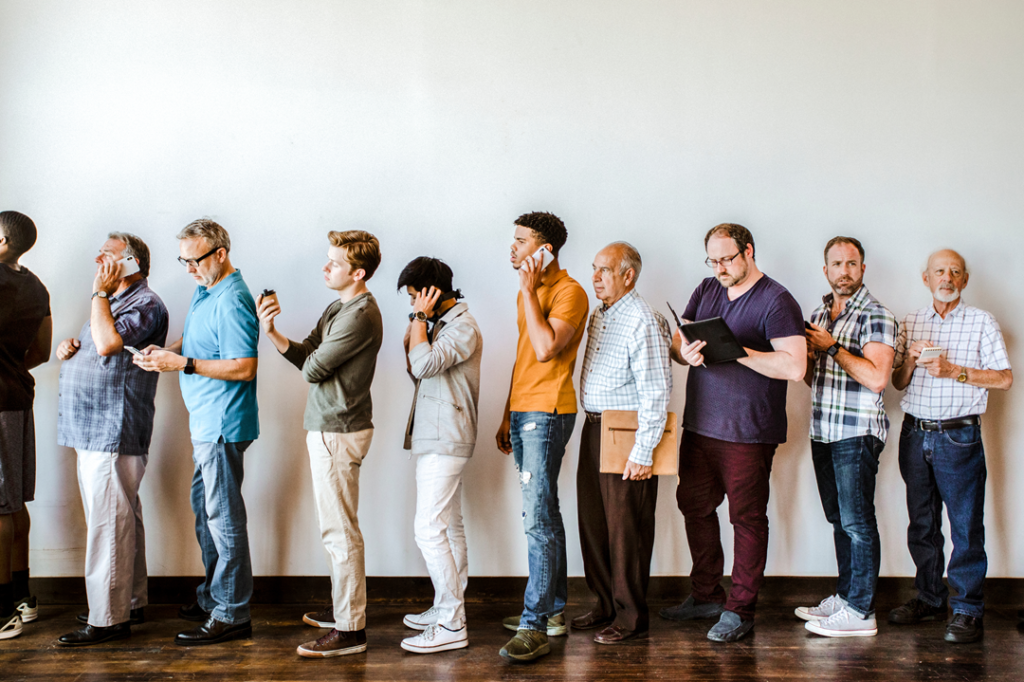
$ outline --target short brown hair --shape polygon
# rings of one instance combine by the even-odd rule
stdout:
[[[731,238],[735,243],[740,253],[744,253],[747,243],[752,247],[752,259],[756,254],[754,244],[754,240],[749,230],[742,225],[730,223],[724,223],[711,228],[705,236],[704,243],[706,249],[710,238],[719,234]]]
[[[828,241],[824,250],[824,255],[826,266],[828,262],[828,253],[831,248],[837,244],[849,244],[854,246],[858,251],[860,255],[862,264],[864,262],[865,254],[862,244],[856,238],[841,236],[836,236]]]
[[[369,280],[381,262],[381,253],[378,239],[370,233],[362,230],[349,230],[347,231],[330,231],[328,237],[332,246],[346,249],[346,259],[353,268],[365,270],[364,280]]]

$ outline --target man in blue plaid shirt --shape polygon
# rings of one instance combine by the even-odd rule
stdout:
[[[880,542],[874,507],[875,479],[889,424],[884,410],[883,395],[893,363],[897,329],[894,315],[874,298],[863,283],[864,249],[856,238],[838,236],[826,243],[824,272],[832,290],[812,315],[808,331],[808,369],[805,379],[812,391],[811,447],[819,493],[827,520],[833,525],[838,572],[837,592],[814,607],[798,607],[795,612],[812,633],[830,637],[876,636],[874,598],[880,563]]]

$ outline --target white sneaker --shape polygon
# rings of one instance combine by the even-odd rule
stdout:
[[[868,637],[877,635],[877,626],[874,616],[863,618],[846,607],[843,608],[827,618],[816,621],[809,621],[805,623],[805,628],[813,633],[828,637]]]
[[[16,610],[14,613],[0,629],[0,639],[7,639],[16,637],[20,635],[23,628],[23,624],[20,613]]]
[[[36,620],[38,616],[37,598],[33,596],[26,597],[15,603],[16,610],[20,613],[23,623],[28,623]]]
[[[797,617],[807,621],[819,621],[831,616],[845,607],[846,603],[842,598],[837,595],[833,595],[822,600],[818,606],[812,607],[797,607],[794,612]]]
[[[457,630],[451,630],[442,625],[435,624],[429,626],[416,636],[404,639],[401,643],[402,648],[413,653],[428,654],[468,647],[468,631],[465,625]]]
[[[429,609],[419,614],[409,614],[404,616],[403,624],[409,628],[422,631],[437,623],[438,615],[438,611],[434,606]]]

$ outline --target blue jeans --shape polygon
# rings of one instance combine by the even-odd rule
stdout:
[[[829,443],[811,441],[812,455],[819,493],[826,518],[833,526],[835,550],[838,568],[837,594],[846,601],[850,609],[862,617],[874,616],[874,600],[880,565],[880,541],[874,507],[875,486],[880,454],[885,443],[874,436],[861,436]]]
[[[907,486],[907,503],[909,516],[908,545],[917,569],[915,584],[919,599],[932,606],[942,606],[948,598],[954,612],[980,618],[984,613],[983,586],[987,570],[987,556],[985,551],[984,504],[987,473],[980,424],[940,431],[924,431],[913,426],[909,416],[903,423],[899,452],[900,471]],[[958,594],[951,598],[942,578],[945,565],[942,526],[942,506],[945,502],[950,523],[953,549],[947,571],[949,583]]]
[[[253,582],[247,531],[247,517],[241,489],[244,474],[243,465],[243,454],[252,441],[226,443],[222,441],[216,443],[193,441],[193,458],[195,465],[191,488],[191,504],[195,517],[195,531],[201,550],[206,578],[197,589],[197,603],[218,621],[234,624],[250,621],[249,603],[252,595]]]
[[[510,437],[516,466],[519,471],[523,502],[523,521],[527,538],[529,573],[520,628],[546,632],[548,618],[563,611],[567,598],[567,566],[565,533],[557,492],[557,481],[563,457],[575,423],[576,415],[539,412],[512,412]]]

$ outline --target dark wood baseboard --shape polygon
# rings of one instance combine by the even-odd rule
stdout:
[[[330,598],[330,581],[328,576],[255,576],[252,603],[257,604],[306,604],[327,603]],[[759,604],[815,603],[835,589],[835,579],[831,577],[802,577],[772,576],[766,578],[759,600]],[[367,577],[367,594],[369,603],[424,603],[433,600],[433,588],[428,577]],[[521,598],[526,586],[526,577],[471,577],[466,596],[467,602],[515,601]],[[84,579],[80,577],[33,577],[31,581],[32,592],[45,604],[86,604]],[[189,603],[194,600],[194,591],[202,578],[190,576],[157,576],[149,578],[149,601],[155,604]],[[986,581],[986,599],[989,604],[1018,607],[1024,604],[1024,578],[991,578]],[[878,582],[877,603],[882,607],[896,606],[915,596],[912,577],[882,577]],[[689,577],[656,576],[651,578],[648,595],[650,602],[670,602],[684,598],[689,592]],[[583,577],[570,577],[569,582],[569,602],[586,604],[591,598]]]

